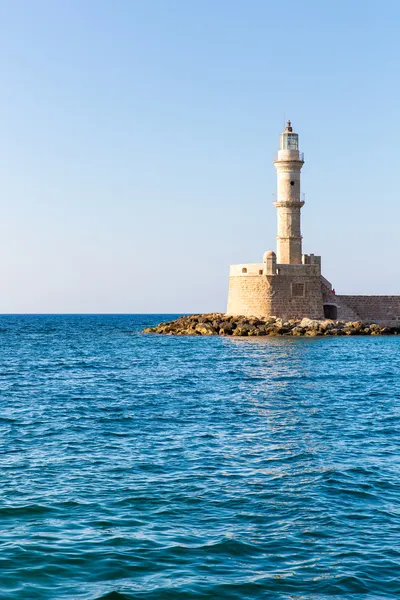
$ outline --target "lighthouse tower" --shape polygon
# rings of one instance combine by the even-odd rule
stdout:
[[[277,200],[274,204],[277,209],[278,222],[277,241],[277,253],[270,250],[264,253],[262,263],[247,263],[231,265],[230,270],[227,314],[262,317],[276,316],[284,320],[308,318],[315,319],[323,319],[324,315],[334,319],[338,313],[337,300],[332,291],[332,286],[321,274],[321,257],[313,254],[302,254],[302,239],[300,221],[301,209],[304,203],[301,199],[300,184],[300,173],[304,163],[303,154],[299,152],[298,134],[294,133],[290,121],[288,121],[285,130],[280,136],[279,151],[275,154],[274,165],[277,171]]]
[[[274,156],[274,165],[277,171],[277,201],[273,204],[277,209],[278,224],[277,233],[277,263],[284,264],[302,264],[302,240],[300,220],[300,212],[304,203],[301,199],[300,192],[300,174],[304,161],[303,153],[299,153],[299,145],[298,134],[294,133],[290,121],[288,121],[285,130],[280,136],[279,150]]]

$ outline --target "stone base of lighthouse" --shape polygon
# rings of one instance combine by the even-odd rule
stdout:
[[[268,269],[267,263],[232,265],[230,271],[227,314],[262,317],[275,316],[284,319],[309,317],[315,319],[324,319],[324,307],[320,263],[319,257],[309,256],[303,256],[304,264],[297,265],[285,264],[276,264]]]
[[[301,265],[278,264],[273,260],[268,260],[263,263],[231,265],[230,270],[227,314],[233,316],[278,317],[286,321],[293,318],[330,319],[341,321],[358,321],[378,323],[390,327],[398,327],[400,322],[400,295],[386,296],[381,295],[367,296],[335,295],[330,282],[321,275],[320,257],[312,255],[303,255]]]

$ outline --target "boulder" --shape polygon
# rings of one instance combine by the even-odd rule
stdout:
[[[300,327],[301,327],[308,330],[317,330],[319,329],[320,321],[307,318],[303,318],[300,323]]]
[[[324,332],[334,328],[335,326],[335,322],[327,319],[328,320],[321,321],[319,324],[319,328]]]
[[[296,336],[302,336],[304,335],[306,330],[300,326],[298,325],[291,329],[291,335]]]
[[[283,325],[281,326],[276,328],[276,333],[279,335],[284,335],[288,334],[291,330],[291,328]]]
[[[249,325],[245,324],[238,324],[238,326],[234,330],[232,334],[234,336],[248,336],[250,329],[251,329]]]
[[[221,335],[231,335],[233,331],[233,328],[232,323],[228,322],[222,322],[219,331],[220,336]]]
[[[266,324],[265,327],[265,334],[268,335],[275,335],[277,334],[277,330],[278,328],[275,323],[271,324]]]
[[[251,325],[248,332],[248,336],[259,336],[259,331],[257,327],[251,327]]]
[[[215,330],[210,323],[206,322],[201,322],[196,325],[195,331],[201,335],[216,335],[217,332]]]
[[[252,327],[257,327],[262,324],[262,321],[260,319],[254,318],[250,318],[248,322],[248,324]]]
[[[269,317],[264,320],[264,324],[267,325],[271,325],[276,323],[277,319],[275,316],[270,316],[272,317]]]
[[[357,330],[350,326],[345,325],[342,329],[341,331],[347,335],[357,335],[358,331]]]
[[[209,316],[210,315],[203,315],[198,318],[198,323],[211,323]]]

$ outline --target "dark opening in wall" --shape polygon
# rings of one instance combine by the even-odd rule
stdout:
[[[247,268],[242,268],[242,273],[247,273]]]
[[[326,304],[323,306],[324,312],[324,317],[327,319],[336,320],[337,318],[337,305]]]

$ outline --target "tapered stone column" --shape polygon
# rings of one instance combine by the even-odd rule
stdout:
[[[303,154],[299,152],[298,141],[298,134],[293,132],[290,121],[288,121],[285,132],[280,135],[280,148],[274,159],[274,165],[277,171],[277,201],[273,204],[277,209],[278,224],[277,231],[277,264],[302,264],[302,241],[300,212],[304,203],[301,199],[300,186],[300,174],[304,161]]]

